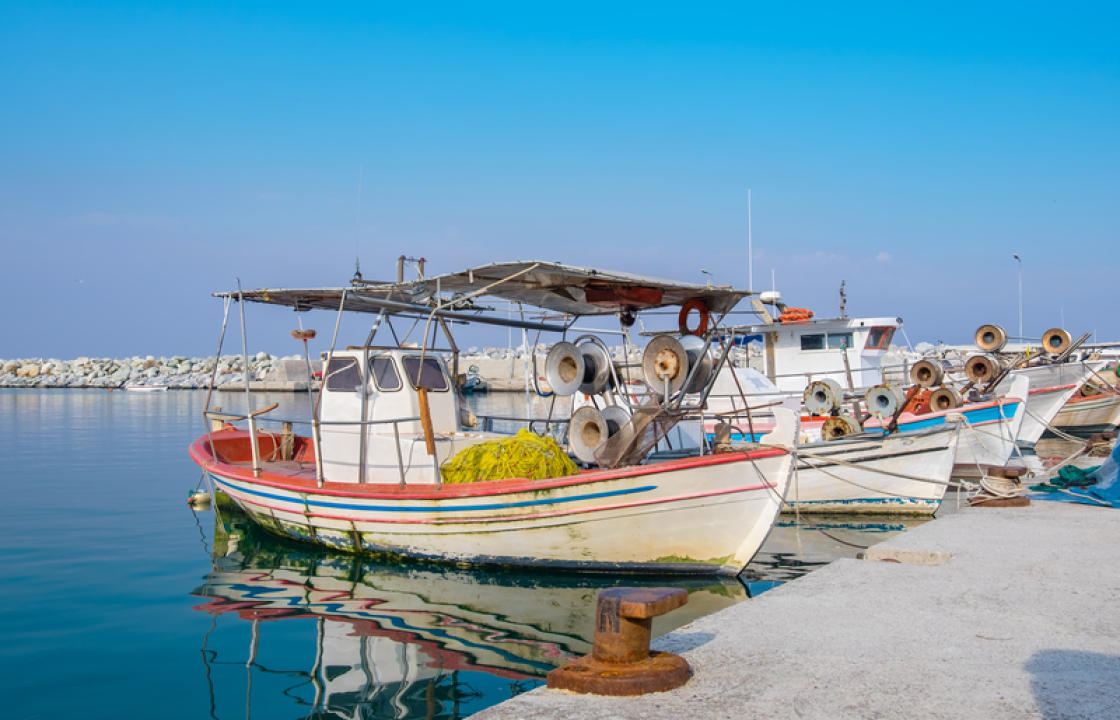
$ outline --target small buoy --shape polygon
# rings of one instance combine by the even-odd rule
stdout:
[[[199,506],[208,505],[211,500],[210,493],[200,490],[194,490],[188,493],[188,504],[192,506]]]

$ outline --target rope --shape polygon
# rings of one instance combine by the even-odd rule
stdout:
[[[806,461],[812,468],[836,480],[847,483],[854,486],[867,491],[897,498],[910,498],[914,496],[912,495],[893,493],[883,490],[866,486],[852,480],[841,477],[830,472],[818,466],[814,466],[811,461]],[[914,478],[920,481],[947,486],[947,482],[924,479]],[[868,467],[859,469],[875,472],[879,472],[883,474],[893,475],[895,474]]]
[[[1050,432],[1056,436],[1064,440],[1080,442],[1080,439],[1057,428],[1028,410],[1025,410],[1027,415],[1042,425]]]
[[[858,469],[914,481],[949,486],[950,482],[931,479],[888,470],[864,466],[855,462],[845,460],[831,456],[807,451],[797,446],[787,446],[776,443],[766,443],[764,447],[773,447],[784,450],[792,454],[847,466]],[[867,460],[874,460],[878,457],[873,455],[863,459]],[[810,465],[816,469],[820,467]]]

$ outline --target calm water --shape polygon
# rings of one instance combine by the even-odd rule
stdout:
[[[462,717],[540,684],[546,670],[588,650],[594,598],[600,588],[636,581],[533,573],[471,572],[374,563],[266,536],[227,507],[193,513],[184,500],[201,476],[185,449],[202,430],[203,392],[0,391],[0,448],[6,461],[6,501],[0,510],[0,548],[7,573],[0,616],[0,689],[10,718],[77,716],[91,718]],[[658,633],[735,603],[898,532],[916,521],[798,522],[784,517],[741,582],[709,579],[678,582],[690,591],[690,604],[655,624]],[[254,394],[255,407],[279,400],[278,416],[306,416],[307,396]],[[524,399],[496,395],[472,401],[478,412],[522,415]],[[244,408],[244,395],[222,392],[214,402],[233,412]]]

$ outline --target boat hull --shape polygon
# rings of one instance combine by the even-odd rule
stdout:
[[[1115,430],[1120,426],[1120,395],[1106,393],[1087,397],[1075,397],[1065,404],[1055,417],[1052,424],[1063,432],[1080,436],[1088,436],[1094,433]]]
[[[789,510],[801,513],[836,513],[932,515],[938,509],[949,483],[955,460],[959,435],[958,426],[950,425],[930,430],[873,437],[863,437],[799,446],[799,456],[788,495]]]
[[[1060,410],[1074,395],[1086,380],[1093,376],[1093,367],[1083,363],[1063,363],[1059,364],[1034,366],[1017,369],[998,385],[995,391],[1000,394],[1009,393],[1015,377],[1024,376],[1030,379],[1030,388],[1024,417],[1017,436],[1019,447],[1032,447],[1053,422]]]
[[[601,572],[737,574],[757,552],[777,516],[791,475],[792,457],[779,448],[689,458],[613,470],[599,470],[551,480],[509,480],[429,487],[330,483],[320,489],[313,480],[266,471],[256,478],[246,463],[224,463],[210,455],[206,436],[192,446],[191,455],[205,468],[212,482],[263,528],[285,536],[349,552],[394,555],[466,565],[543,567]],[[775,433],[774,443],[785,447],[792,443],[794,421]]]

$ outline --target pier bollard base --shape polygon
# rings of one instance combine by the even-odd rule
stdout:
[[[580,693],[616,696],[632,696],[655,692],[667,691],[684,685],[691,677],[691,669],[686,660],[678,655],[665,652],[651,651],[645,660],[629,663],[607,663],[595,660],[591,655],[585,656],[569,664],[553,670],[547,674],[547,687]]]
[[[970,501],[970,507],[1021,507],[1028,506],[1032,503],[1029,498],[1025,496],[1014,496],[1016,497],[996,498],[988,498],[977,501]]]

